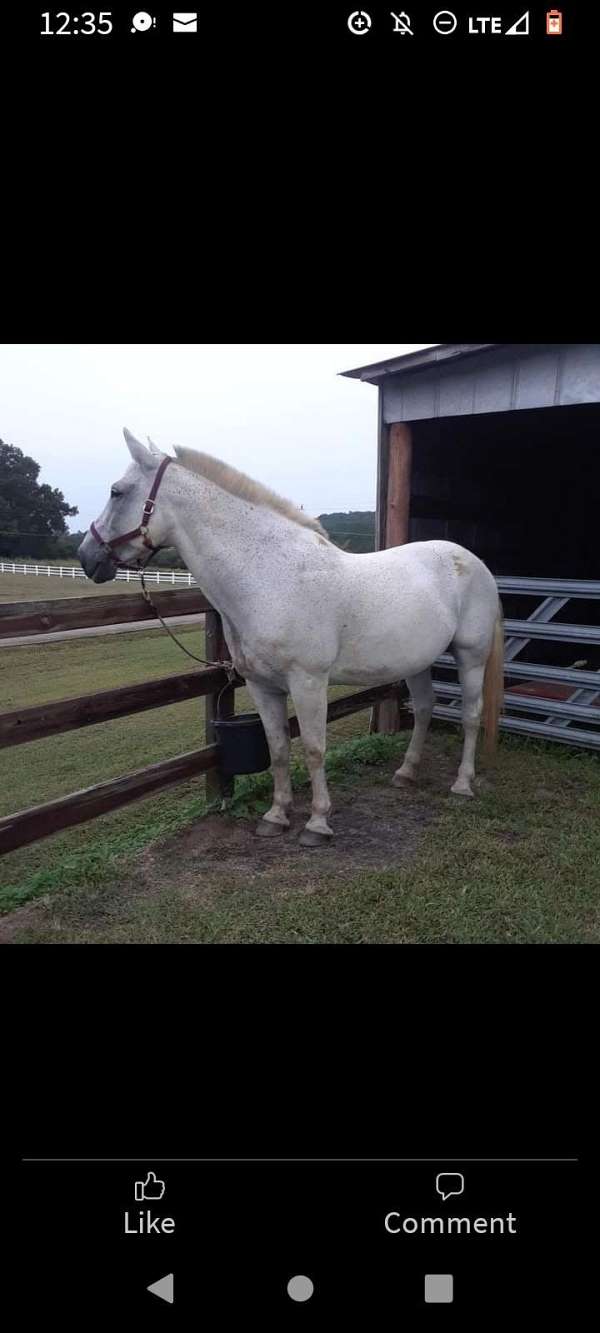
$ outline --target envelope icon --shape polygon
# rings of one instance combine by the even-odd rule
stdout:
[[[173,20],[173,32],[197,32],[197,12],[192,13],[190,12],[174,12],[172,16]]]

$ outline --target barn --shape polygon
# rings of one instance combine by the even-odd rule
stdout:
[[[600,561],[598,557],[600,478],[600,344],[448,344],[342,373],[378,387],[379,407],[376,540],[378,549],[410,541],[443,538],[464,545],[480,556],[497,578],[506,617],[506,687],[503,729],[600,750]],[[434,676],[439,703],[433,716],[458,721],[460,694],[452,658],[445,654],[437,661]],[[392,702],[380,706],[376,726],[387,730],[398,725]]]

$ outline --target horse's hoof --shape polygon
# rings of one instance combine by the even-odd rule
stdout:
[[[405,774],[398,773],[393,776],[391,785],[397,788],[407,788],[415,786],[416,779]]]
[[[263,818],[257,825],[255,829],[256,836],[269,838],[281,835],[287,831],[287,826],[267,820]]]
[[[451,789],[451,793],[457,795],[470,798],[474,797],[473,791],[467,786],[459,786],[455,784]]]
[[[298,841],[301,846],[316,848],[330,845],[332,840],[332,834],[326,834],[304,828],[300,834]]]

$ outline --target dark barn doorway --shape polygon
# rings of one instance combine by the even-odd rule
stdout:
[[[409,539],[413,541],[444,537],[474,551],[497,576],[596,580],[600,577],[599,537],[600,491],[600,405],[593,404],[413,422],[413,458]],[[567,668],[584,661],[587,670],[600,671],[600,649],[592,644],[579,649],[571,643],[533,640],[519,652],[519,662],[545,662]],[[599,602],[580,599],[570,601],[553,617],[556,623],[597,624]],[[502,598],[506,618],[528,617],[540,600],[507,594]]]
[[[508,575],[553,578],[598,579],[600,568],[598,533],[600,486],[600,405],[593,404],[412,422],[413,452],[409,541],[445,538],[472,549],[497,576]]]

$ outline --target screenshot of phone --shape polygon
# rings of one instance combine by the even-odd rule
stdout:
[[[595,1069],[600,880],[600,569],[598,561],[600,342],[560,301],[575,291],[594,309],[594,11],[582,5],[374,5],[356,9],[350,4],[52,7],[4,6],[3,342],[0,346],[0,985],[6,1077],[2,1141],[17,1186],[8,1285],[17,1273],[21,1319],[79,1329],[121,1319],[139,1326],[306,1328],[479,1328],[525,1317],[586,1327],[594,1313]],[[381,330],[418,341],[316,342],[313,334]],[[503,342],[455,341],[494,330]]]
[[[477,1327],[484,1313],[584,1311],[592,1146],[586,1121],[586,1025],[594,1004],[584,990],[597,936],[600,665],[594,518],[599,479],[600,343],[271,344],[4,344],[0,372],[7,438],[0,445],[3,526],[0,568],[1,739],[13,762],[3,791],[1,936],[12,964],[8,974],[32,987],[35,1094],[15,1132],[26,1251],[37,1275],[22,1297],[33,1318],[57,1309],[77,1326],[88,1310],[158,1321],[166,1305],[183,1328],[194,1314],[234,1321],[246,1315],[280,1326],[352,1318],[425,1324],[435,1303],[454,1327]],[[556,502],[556,477],[568,451],[578,458]]]

